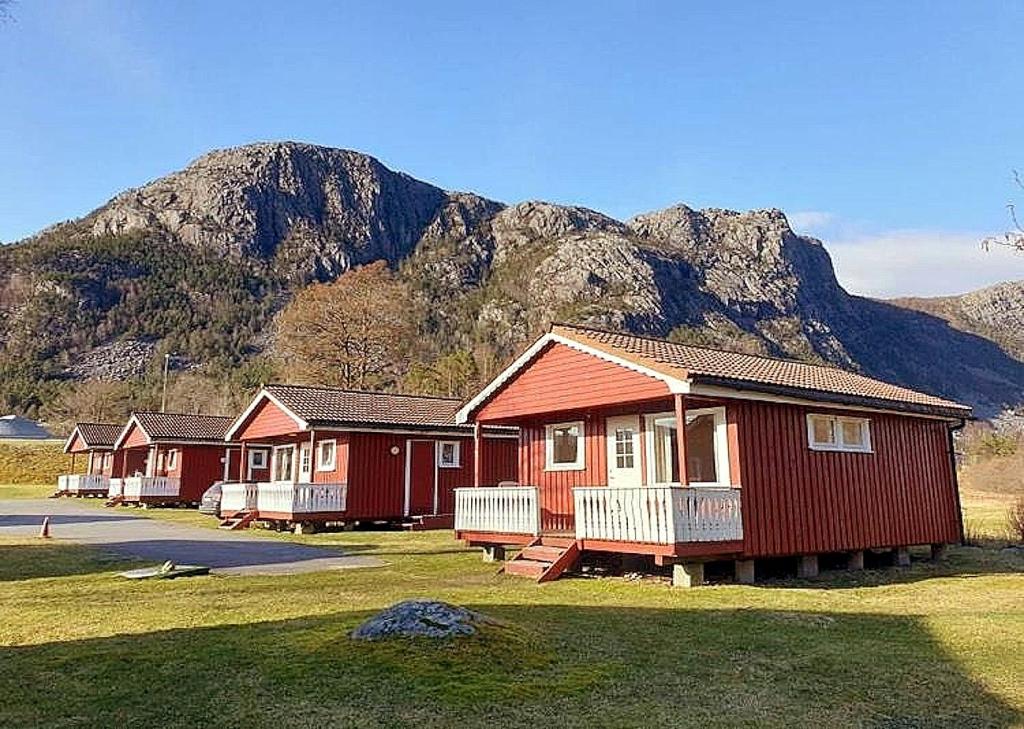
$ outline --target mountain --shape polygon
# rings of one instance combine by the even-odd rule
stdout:
[[[930,314],[945,320],[959,330],[979,335],[997,342],[1009,353],[1019,359],[1024,359],[1024,281],[1002,283],[958,296],[923,298],[908,298],[894,299],[891,303]]]
[[[138,376],[163,349],[183,352],[193,362],[236,368],[267,345],[273,317],[298,287],[333,279],[353,266],[385,258],[424,304],[423,335],[442,353],[486,346],[499,360],[510,357],[552,320],[566,320],[669,337],[679,340],[830,363],[973,404],[984,415],[1024,402],[1024,367],[1018,342],[1004,336],[1002,297],[984,296],[955,310],[962,319],[925,305],[872,300],[850,295],[838,283],[822,242],[795,234],[780,210],[697,210],[681,205],[619,221],[589,209],[533,201],[509,206],[471,193],[446,191],[389,169],[367,154],[283,141],[212,152],[180,171],[119,195],[92,213],[0,250],[0,380],[24,383],[26,403],[64,377]]]

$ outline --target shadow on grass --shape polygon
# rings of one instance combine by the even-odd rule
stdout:
[[[87,546],[82,545],[39,540],[38,543],[6,545],[0,546],[0,582],[10,582],[33,579],[85,575],[107,572],[122,567],[134,566],[129,558],[105,554]]]
[[[852,726],[1010,726],[1024,720],[1023,714],[976,683],[917,618],[891,615],[723,610],[620,609],[567,606],[482,605],[473,607],[504,622],[476,637],[448,642],[412,641],[353,643],[346,634],[369,614],[363,611],[271,622],[167,631],[0,649],[1,726],[68,726],[515,726],[545,723],[562,727],[791,725]]]

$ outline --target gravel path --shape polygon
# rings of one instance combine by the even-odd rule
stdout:
[[[100,509],[67,499],[0,499],[0,536],[29,536],[38,534],[43,518],[50,516],[51,536],[99,547],[107,551],[160,563],[168,559],[176,563],[211,566],[214,573],[238,575],[269,575],[292,574],[349,568],[382,566],[383,562],[375,557],[347,556],[340,551],[286,542],[251,534],[187,526],[134,515],[118,508]]]

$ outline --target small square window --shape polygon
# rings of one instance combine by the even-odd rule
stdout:
[[[254,450],[248,452],[248,463],[250,469],[261,470],[266,468],[268,455],[265,450]]]
[[[440,442],[438,445],[438,465],[442,468],[460,468],[460,443],[456,442]]]
[[[319,443],[318,466],[318,471],[334,471],[336,467],[336,456],[337,446],[335,440],[324,440]]]
[[[585,445],[583,434],[584,430],[582,421],[550,425],[546,427],[546,470],[583,470]]]

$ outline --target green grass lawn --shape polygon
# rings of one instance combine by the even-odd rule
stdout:
[[[575,578],[542,585],[503,576],[452,540],[451,532],[351,532],[305,536],[267,535],[378,556],[388,563],[382,568],[282,577],[207,577],[136,583],[117,579],[118,564],[89,549],[56,541],[0,539],[0,727],[182,727],[589,726],[834,726],[917,727],[1024,726],[1024,560],[994,549],[958,548],[939,566],[918,559],[911,569],[826,574],[818,581],[783,580],[756,586],[717,585],[693,590],[674,590],[661,581]],[[479,609],[504,623],[474,638],[439,644],[425,641],[354,644],[345,635],[371,613],[406,597],[436,597]],[[186,510],[148,510],[140,514],[213,526],[214,520]]]

